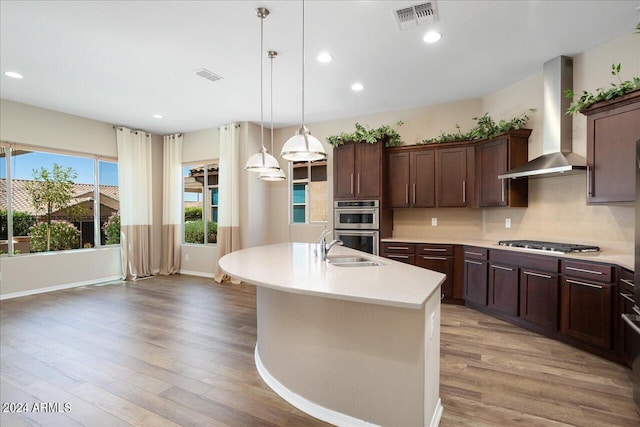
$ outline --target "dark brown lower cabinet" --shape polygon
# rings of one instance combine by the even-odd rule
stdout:
[[[530,269],[522,269],[520,273],[520,316],[526,320],[554,331],[558,331],[559,317],[558,309],[559,307],[559,278],[557,274],[551,274]]]
[[[562,315],[561,324],[562,332],[585,343],[604,349],[609,350],[612,344],[612,285],[607,283],[601,283],[565,276],[562,280]]]
[[[420,267],[446,274],[447,277],[441,287],[444,298],[449,299],[453,298],[453,256],[421,255],[416,255],[416,265]]]
[[[488,287],[488,265],[486,261],[481,261],[473,259],[464,259],[464,297],[466,301],[485,306],[487,305]]]
[[[518,316],[519,310],[519,281],[518,268],[505,266],[491,263],[489,269],[488,306],[497,311],[514,316]]]

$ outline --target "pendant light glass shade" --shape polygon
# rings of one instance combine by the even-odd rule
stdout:
[[[284,181],[287,179],[285,174],[283,170],[281,169],[277,169],[279,170],[274,170],[267,172],[260,173],[259,178],[260,180],[267,181]]]
[[[257,18],[258,16],[261,21],[261,32],[260,55],[260,110],[261,132],[261,147],[259,152],[249,157],[245,165],[245,170],[252,172],[267,172],[280,169],[277,159],[268,153],[264,145],[264,131],[263,108],[263,62],[262,57],[264,37],[263,36],[263,24],[264,20],[269,14],[269,10],[265,8],[260,8],[256,9]]]
[[[281,157],[288,161],[312,161],[326,159],[327,155],[321,142],[316,138],[311,135],[309,129],[304,125],[305,91],[305,44],[304,40],[305,32],[304,19],[305,15],[304,10],[304,0],[302,2],[302,118],[301,125],[294,136],[287,140],[281,151]]]

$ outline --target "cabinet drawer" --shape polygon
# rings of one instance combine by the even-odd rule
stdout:
[[[415,244],[408,243],[384,242],[382,244],[382,252],[385,254],[415,254]]]
[[[397,261],[415,265],[415,255],[411,254],[391,253],[384,253],[383,256],[384,257]]]
[[[634,282],[634,275],[632,271],[622,268],[621,267],[620,280],[620,288],[621,292],[624,292],[634,294],[635,283]]]
[[[495,250],[490,250],[490,260],[493,262],[521,267],[555,273],[559,272],[559,260],[555,257],[544,255],[525,254],[511,251]]]
[[[464,258],[466,259],[488,260],[488,249],[475,247],[465,246],[464,249]]]
[[[453,245],[425,244],[417,244],[416,247],[416,255],[428,255],[449,256],[453,256]]]
[[[602,282],[611,282],[613,266],[608,264],[597,264],[584,262],[563,260],[562,265],[562,272],[564,275]]]

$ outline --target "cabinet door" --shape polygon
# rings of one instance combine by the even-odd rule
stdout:
[[[441,287],[442,292],[445,298],[453,298],[453,257],[449,256],[438,256],[416,255],[416,265],[424,268],[442,273],[448,275]]]
[[[411,162],[411,188],[409,192],[412,198],[411,203],[412,207],[429,208],[435,207],[435,150],[430,149],[422,151],[417,151],[412,153]]]
[[[390,208],[406,208],[410,206],[410,156],[409,152],[401,152],[399,153],[392,153],[388,155],[388,200]]]
[[[604,203],[635,202],[635,142],[640,136],[640,102],[625,107],[588,117],[587,136],[587,161],[588,165],[587,178],[588,203]]]
[[[355,157],[355,173],[354,182],[356,198],[362,199],[375,198],[381,197],[381,169],[382,143],[371,144],[367,143],[357,143]]]
[[[466,301],[485,306],[487,305],[487,264],[488,263],[470,259],[464,259],[464,297]]]
[[[519,298],[519,277],[517,268],[504,266],[496,264],[491,264],[489,274],[489,291],[488,306],[498,311],[514,316],[518,316]]]
[[[437,196],[439,207],[466,207],[467,162],[467,150],[465,146],[460,148],[440,149],[437,151],[438,155],[438,179],[439,183]]]
[[[508,161],[508,144],[506,138],[499,138],[497,140],[483,144],[476,149],[478,163],[476,166],[476,173],[478,174],[477,185],[479,185],[479,204],[481,207],[504,206],[508,205],[508,193],[506,187],[509,183],[504,180],[498,179],[498,175],[507,171]]]
[[[630,366],[633,359],[631,343],[635,333],[629,325],[624,320],[620,319],[619,323],[620,345],[621,346],[620,351],[627,362]],[[625,292],[619,292],[619,305],[621,313],[632,314],[636,314],[633,309],[634,303],[633,294]]]
[[[558,319],[559,283],[558,275],[539,272],[527,269],[522,269],[520,276],[520,316],[529,321],[554,331],[558,331],[559,317]]]
[[[333,161],[334,165],[334,199],[352,199],[355,195],[355,150],[356,144],[352,143],[348,143],[334,148],[334,157]]]
[[[611,313],[611,292],[612,287],[610,284],[596,283],[570,277],[564,277],[562,283],[562,332],[570,336],[592,345],[605,349],[611,349]]]

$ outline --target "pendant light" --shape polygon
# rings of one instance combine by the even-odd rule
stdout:
[[[263,46],[263,24],[264,20],[269,14],[269,10],[265,8],[257,8],[256,11],[257,16],[261,21],[261,32],[260,55],[260,110],[261,132],[261,147],[259,152],[249,157],[245,165],[245,170],[253,172],[266,172],[272,170],[276,170],[280,168],[277,160],[271,155],[267,151],[264,145],[264,134],[263,111],[263,62],[262,58]]]
[[[271,137],[271,147],[272,153],[274,150],[274,138],[273,136],[274,132],[273,109],[273,60],[277,55],[277,51],[268,51],[268,56],[270,59],[270,93]],[[282,181],[286,180],[286,176],[283,170],[281,168],[260,173],[259,179],[265,181]]]
[[[316,138],[311,135],[309,130],[304,123],[304,113],[305,71],[305,58],[304,27],[304,7],[304,0],[302,2],[302,118],[301,125],[294,136],[287,140],[282,149],[281,153],[281,157],[288,161],[312,161],[326,159],[327,155],[321,142]]]

